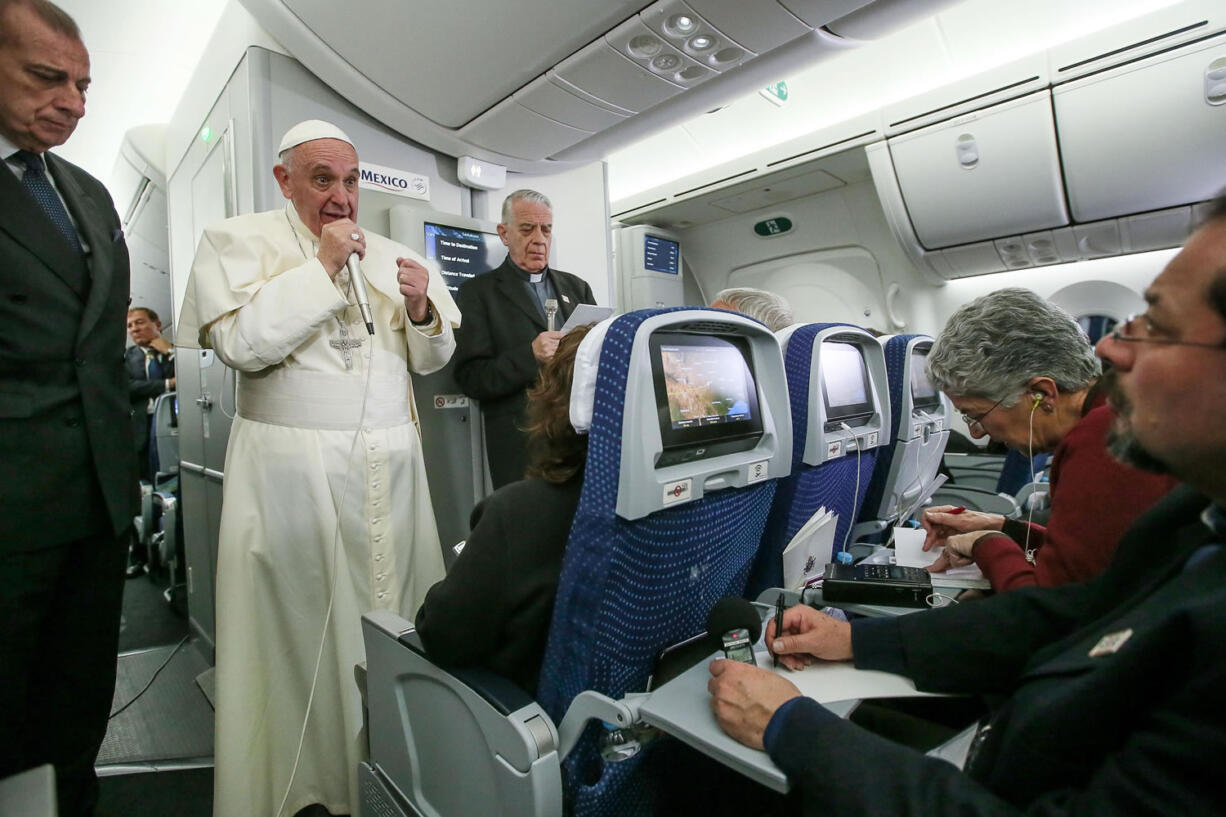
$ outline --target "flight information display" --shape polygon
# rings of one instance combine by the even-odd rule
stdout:
[[[674,275],[679,273],[679,261],[680,251],[678,242],[651,235],[644,235],[644,266],[647,270]]]
[[[454,294],[462,283],[501,264],[506,251],[498,235],[427,222],[424,226],[426,257],[438,264],[447,288]]]
[[[674,430],[749,420],[752,416],[749,390],[753,383],[741,351],[734,346],[690,345],[662,345],[660,349],[661,363],[671,425]]]

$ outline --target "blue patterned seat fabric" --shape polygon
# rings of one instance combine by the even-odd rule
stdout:
[[[583,489],[567,546],[536,698],[555,722],[559,723],[576,694],[592,689],[616,699],[629,692],[644,690],[659,650],[704,630],[707,613],[722,596],[740,596],[763,532],[776,484],[773,479],[741,490],[724,490],[631,522],[616,516],[623,408],[631,351],[637,328],[648,317],[672,310],[645,310],[620,316],[610,327],[601,351]],[[604,763],[597,748],[601,725],[592,723],[562,766],[568,814],[587,816],[650,814],[654,789],[645,768],[653,746],[625,762]]]
[[[838,514],[834,542],[835,551],[842,548],[855,516],[861,507],[873,471],[878,449],[847,456],[818,465],[804,464],[803,457],[810,416],[809,395],[813,351],[817,336],[824,329],[851,324],[814,323],[802,326],[791,335],[784,358],[789,394],[793,433],[792,474],[780,481],[761,548],[746,586],[746,598],[756,598],[763,590],[781,586],[783,581],[782,552],[797,531],[823,506]],[[857,469],[859,473],[859,488],[857,492]]]
[[[875,520],[883,500],[886,483],[895,454],[900,430],[903,388],[910,385],[906,372],[908,357],[907,349],[911,340],[918,338],[929,339],[927,335],[910,334],[892,336],[884,346],[891,415],[888,427],[888,440],[879,452],[860,515],[861,522]]]

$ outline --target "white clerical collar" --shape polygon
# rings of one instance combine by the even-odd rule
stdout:
[[[529,279],[531,283],[536,284],[540,283],[544,280],[546,273],[544,271],[536,273],[529,273]]]

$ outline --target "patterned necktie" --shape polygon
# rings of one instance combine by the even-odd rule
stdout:
[[[58,230],[69,242],[76,252],[81,253],[81,246],[75,229],[63,203],[48,179],[42,159],[39,155],[20,149],[12,156],[27,167],[22,179],[22,185],[46,213]]]
[[[165,379],[165,371],[157,353],[150,349],[146,349],[146,367],[147,379],[153,381]]]

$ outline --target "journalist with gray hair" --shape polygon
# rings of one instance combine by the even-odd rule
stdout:
[[[743,287],[723,289],[716,295],[710,306],[737,312],[753,318],[765,324],[770,331],[776,332],[791,325],[794,321],[792,310],[787,301],[781,296],[761,289]]]
[[[923,515],[926,550],[942,544],[945,552],[930,569],[938,571],[975,561],[997,592],[1030,585],[1050,586],[1089,579],[1106,567],[1123,532],[1175,484],[1171,478],[1140,472],[1115,460],[1108,452],[1107,435],[1115,416],[1098,387],[1102,369],[1086,336],[1071,315],[1028,290],[1008,287],[977,298],[955,311],[934,343],[926,365],[932,383],[947,394],[975,439],[988,436],[1028,456],[1054,451],[1050,469],[1051,516],[1046,526],[970,510],[954,513],[951,506],[933,507]]]

